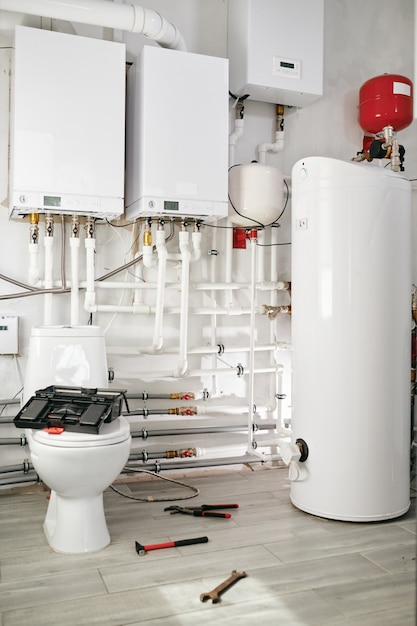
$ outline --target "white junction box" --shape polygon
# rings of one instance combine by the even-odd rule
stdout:
[[[124,209],[124,134],[125,112],[125,45],[118,43],[39,29],[17,26],[15,31],[14,56],[12,67],[10,208],[11,217],[20,217],[33,212],[63,214],[78,214],[112,218],[121,215]]]
[[[324,0],[229,0],[228,9],[228,53],[230,65],[230,91],[237,96],[249,95],[252,100],[301,107],[309,104],[321,96],[323,92],[323,40]]]
[[[18,354],[18,316],[0,315],[0,355],[13,354]]]
[[[145,45],[137,61],[128,71],[127,92],[126,169],[126,218],[131,219],[141,216],[161,215],[199,217],[209,220],[228,216],[228,63],[227,59]]]

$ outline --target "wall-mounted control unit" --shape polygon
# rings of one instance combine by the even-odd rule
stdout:
[[[15,30],[14,56],[12,75],[10,212],[12,218],[34,212],[62,214],[78,214],[109,218],[121,215],[124,209],[124,133],[125,111],[125,44],[19,26]]]
[[[230,90],[234,95],[241,96],[248,94],[251,99],[259,101],[301,107],[309,104],[321,96],[323,92],[323,38],[324,0],[294,0],[290,3],[286,0],[229,0],[228,9],[228,52],[230,67]]]
[[[0,315],[0,355],[14,354],[18,354],[18,317],[10,315]]]
[[[126,218],[131,219],[141,216],[155,215],[201,217],[206,221],[228,216],[228,63],[227,59],[145,45],[137,61],[128,71],[127,90],[126,177]]]

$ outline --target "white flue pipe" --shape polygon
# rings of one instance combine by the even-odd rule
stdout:
[[[71,289],[70,304],[71,312],[70,319],[71,326],[77,326],[79,323],[79,256],[80,240],[78,236],[76,237],[72,236],[70,239],[71,263]]]
[[[158,13],[149,9],[131,4],[123,4],[102,0],[0,0],[0,10],[8,11],[58,19],[66,21],[115,29],[141,34],[157,42],[160,46],[180,50],[186,50],[185,42],[179,30]]]

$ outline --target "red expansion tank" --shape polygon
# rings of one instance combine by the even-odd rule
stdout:
[[[359,122],[362,129],[367,132],[375,134],[380,133],[385,126],[392,126],[395,131],[399,131],[410,125],[413,120],[413,84],[409,79],[403,76],[394,74],[384,74],[366,81],[359,90]]]

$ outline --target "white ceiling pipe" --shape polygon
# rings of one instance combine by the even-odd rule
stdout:
[[[144,35],[157,42],[160,46],[180,50],[186,50],[185,42],[179,30],[172,24],[155,11],[131,4],[121,4],[106,0],[0,0],[0,10],[39,16],[79,23],[127,31]]]

